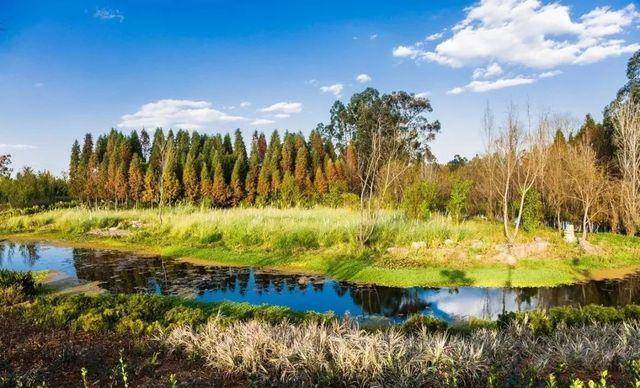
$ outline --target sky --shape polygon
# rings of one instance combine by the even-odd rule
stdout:
[[[306,134],[318,123],[328,121],[330,105],[370,86],[384,92],[403,90],[429,98],[434,110],[428,117],[441,122],[442,130],[431,147],[438,160],[445,163],[456,154],[470,157],[482,151],[481,123],[485,107],[489,104],[499,120],[511,102],[519,106],[530,105],[534,111],[558,113],[581,120],[587,112],[600,119],[602,110],[625,82],[626,61],[640,46],[640,8],[628,1],[518,0],[446,1],[442,0],[354,1],[188,1],[150,0],[142,1],[0,0],[0,154],[12,154],[14,170],[26,165],[59,173],[67,169],[70,144],[88,132],[99,135],[114,127],[124,131],[161,126],[224,133],[240,128],[246,136],[255,130],[301,131]]]

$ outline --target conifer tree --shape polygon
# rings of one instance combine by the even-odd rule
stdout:
[[[144,189],[142,197],[143,201],[150,204],[155,203],[159,201],[158,181],[154,170],[150,165],[147,169],[144,180]]]
[[[316,192],[321,196],[327,193],[327,183],[323,173],[322,169],[319,165],[316,170],[316,172],[314,176],[314,187]]]
[[[71,151],[70,161],[69,168],[69,190],[70,194],[74,197],[79,197],[82,191],[81,182],[82,184],[81,173],[81,163],[80,146],[78,141],[76,139],[73,144]]]
[[[185,192],[185,196],[188,201],[193,203],[198,199],[200,192],[200,183],[198,179],[199,172],[198,167],[196,161],[196,156],[190,151],[187,157],[184,168],[183,177],[183,183]]]
[[[320,134],[317,130],[313,130],[310,135],[309,140],[311,150],[310,154],[311,158],[311,163],[312,171],[316,171],[318,167],[323,165],[324,159],[324,143],[322,138]]]
[[[236,160],[231,176],[230,187],[231,205],[235,206],[240,203],[244,196],[244,181],[242,175],[245,164],[246,165],[243,154],[241,152]]]
[[[207,167],[206,163],[202,163],[200,173],[200,198],[208,198],[211,194],[211,178],[208,167]]]
[[[308,151],[306,146],[302,146],[297,150],[297,154],[295,166],[295,174],[294,174],[296,182],[303,191],[305,187],[305,182],[308,176],[309,162],[309,158]]]
[[[211,194],[213,202],[216,206],[222,207],[227,206],[229,197],[229,192],[225,180],[223,165],[220,157],[216,157],[214,161],[214,173],[213,182],[211,190]]]
[[[264,133],[260,133],[258,137],[257,143],[257,147],[259,158],[261,164],[264,160],[266,155],[267,149],[267,142]]]
[[[89,160],[87,164],[86,179],[86,184],[84,188],[84,196],[88,202],[93,202],[97,206],[99,195],[99,184],[100,186],[99,167],[96,153],[91,153]]]
[[[117,168],[115,179],[115,196],[116,206],[120,203],[126,203],[128,198],[128,167],[125,160],[121,160]]]
[[[89,160],[93,154],[93,143],[92,136],[89,132],[85,136],[83,143],[81,156],[81,160],[84,165],[88,165],[89,161]]]
[[[168,138],[168,143],[166,147],[162,172],[161,202],[173,203],[174,201],[178,199],[181,193],[181,186],[178,177],[178,162],[176,153],[176,149],[171,138]]]
[[[270,164],[266,159],[261,166],[258,178],[256,191],[258,198],[263,204],[267,202],[269,197],[271,187]]]
[[[281,170],[285,175],[288,171],[293,174],[295,165],[295,140],[294,135],[287,133],[285,135],[282,147],[280,164],[281,166]]]
[[[280,195],[280,200],[283,205],[288,207],[293,206],[299,201],[300,197],[300,190],[298,186],[292,173],[288,171],[285,171],[281,186]]]
[[[133,155],[129,168],[128,175],[129,198],[136,203],[136,207],[142,199],[142,194],[144,190],[144,179],[142,167],[141,156],[137,153]]]
[[[326,156],[325,154],[324,169],[325,177],[328,183],[334,182],[338,180],[339,179],[334,163],[328,154]]]
[[[249,159],[247,175],[245,181],[245,187],[246,201],[250,204],[255,203],[257,192],[257,185],[258,177],[260,173],[259,157],[257,139],[256,137],[256,141],[252,143],[252,146]]]

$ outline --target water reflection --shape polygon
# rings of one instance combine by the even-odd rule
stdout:
[[[490,288],[470,287],[448,288],[400,288],[377,286],[361,286],[350,283],[333,281],[322,277],[283,274],[243,268],[199,266],[156,257],[145,257],[113,251],[54,247],[43,244],[18,244],[0,241],[0,267],[21,270],[34,270],[53,269],[83,280],[99,281],[106,290],[118,293],[140,292],[182,296],[205,302],[225,300],[284,305],[298,310],[333,311],[340,315],[347,313],[357,316],[379,315],[399,320],[416,313],[432,315],[449,320],[467,316],[494,318],[504,311],[522,311],[534,308],[567,305],[577,306],[586,304],[621,305],[640,302],[640,274],[617,281],[593,281],[583,284],[548,288]]]

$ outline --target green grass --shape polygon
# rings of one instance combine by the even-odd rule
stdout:
[[[609,234],[597,234],[590,239],[604,251],[600,256],[585,256],[576,245],[566,244],[556,231],[546,228],[520,235],[520,242],[527,242],[538,236],[551,241],[551,248],[545,253],[522,259],[512,268],[495,260],[495,245],[503,242],[500,224],[474,219],[455,224],[443,216],[436,216],[427,222],[409,220],[396,210],[383,212],[369,246],[363,249],[355,241],[359,220],[358,212],[347,208],[282,209],[260,208],[213,210],[190,207],[176,207],[165,210],[162,224],[155,209],[108,210],[66,209],[48,211],[36,214],[0,217],[0,234],[8,238],[26,237],[64,240],[66,244],[97,246],[156,254],[218,264],[255,267],[302,273],[324,274],[336,279],[395,286],[549,286],[609,276],[618,276],[622,270],[640,266],[640,243],[638,239]],[[88,232],[112,227],[128,230],[130,234],[119,238],[89,236]],[[142,228],[131,227],[131,221],[142,221]]]

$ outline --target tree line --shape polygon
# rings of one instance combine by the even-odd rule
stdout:
[[[69,201],[66,179],[57,177],[46,171],[41,171],[37,172],[26,166],[12,177],[11,160],[11,155],[0,155],[0,209],[7,206],[18,208],[34,206],[44,206],[58,202]]]
[[[315,130],[306,138],[300,133],[286,133],[282,136],[274,130],[268,142],[264,133],[253,133],[248,151],[240,129],[236,130],[234,136],[217,134],[211,135],[183,130],[167,131],[157,128],[151,136],[145,129],[127,134],[115,130],[98,137],[95,143],[91,134],[86,135],[82,145],[77,141],[72,145],[69,172],[69,190],[73,197],[90,204],[109,202],[117,205],[136,204],[172,204],[177,202],[202,203],[218,207],[228,207],[242,204],[251,205],[281,204],[287,206],[303,203],[319,203],[342,200],[344,194],[358,190],[353,171],[358,164],[352,147],[346,147],[344,152],[337,152],[332,143]]]

